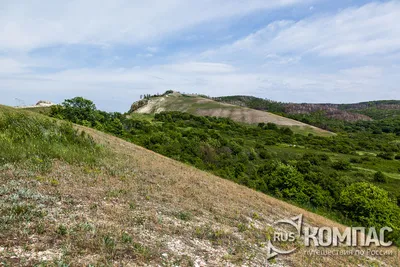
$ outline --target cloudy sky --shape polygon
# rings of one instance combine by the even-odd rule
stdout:
[[[68,1],[42,0],[0,0],[0,103],[8,105],[32,104],[40,100],[48,100],[59,103],[65,99],[80,96],[94,100],[98,108],[110,111],[127,111],[131,103],[139,99],[140,94],[161,93],[170,89],[191,93],[199,93],[213,96],[238,94],[255,96],[288,102],[355,102],[378,99],[399,99],[400,85],[400,1],[318,0],[129,0],[72,0]]]

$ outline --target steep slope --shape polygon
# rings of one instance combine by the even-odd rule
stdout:
[[[313,133],[318,135],[327,136],[333,135],[333,133],[306,124],[301,122],[280,116],[271,113],[234,105],[219,102],[198,96],[192,95],[183,95],[179,93],[175,93],[157,97],[153,97],[148,100],[142,100],[133,104],[131,108],[130,112],[143,113],[158,113],[164,111],[176,111],[187,112],[195,115],[223,117],[230,118],[238,122],[254,124],[261,123],[273,123],[282,126],[290,127],[296,131],[302,133]]]
[[[38,264],[81,266],[85,265],[144,266],[360,266],[398,266],[398,256],[377,258],[364,256],[328,257],[306,255],[304,248],[292,255],[280,257],[267,265],[265,244],[272,233],[272,225],[275,220],[303,214],[307,223],[316,226],[341,226],[324,218],[252,190],[164,157],[128,142],[88,128],[76,126],[79,130],[88,133],[103,149],[99,152],[93,151],[98,157],[92,162],[91,153],[78,162],[68,160],[69,153],[80,152],[74,144],[91,144],[64,128],[73,137],[68,144],[57,134],[46,142],[50,147],[56,144],[62,153],[53,155],[34,146],[17,160],[8,156],[7,150],[1,162],[0,175],[0,258],[4,265],[27,266]],[[56,122],[37,114],[0,107],[1,142],[10,142],[12,147],[24,148],[5,131],[10,123],[17,121],[14,127],[19,127],[21,136],[24,132],[28,142],[35,137],[30,129],[43,130],[41,138],[60,132]],[[41,158],[52,161],[45,169],[37,168],[43,163]],[[3,118],[13,116],[10,121]],[[35,123],[25,125],[23,121]]]

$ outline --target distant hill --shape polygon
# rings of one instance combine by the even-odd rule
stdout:
[[[341,120],[349,122],[362,121],[369,121],[375,119],[381,119],[397,115],[400,115],[400,100],[385,100],[365,102],[350,104],[340,104],[320,103],[316,104],[304,103],[285,103],[249,96],[242,96],[228,96],[213,98],[215,100],[220,102],[232,104],[255,109],[288,115],[307,114],[318,112],[323,112],[327,118]]]
[[[174,92],[160,96],[150,97],[136,102],[131,106],[130,113],[159,113],[163,111],[179,111],[201,116],[212,116],[229,118],[237,122],[253,124],[264,123],[273,123],[279,126],[289,127],[300,133],[311,133],[325,136],[334,135],[332,133],[304,123],[268,112],[258,110],[244,106],[225,103],[216,101],[202,96],[194,95],[187,95]]]

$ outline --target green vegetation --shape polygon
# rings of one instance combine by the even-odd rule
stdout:
[[[318,104],[318,107],[312,107],[311,104],[293,104],[277,102],[271,100],[248,96],[228,96],[224,97],[212,98],[217,101],[243,106],[259,110],[268,111],[283,116],[333,132],[339,132],[346,133],[353,132],[357,133],[361,132],[365,132],[377,134],[386,133],[393,133],[400,136],[400,101],[396,100],[373,101],[354,104],[342,104],[338,105],[322,104]],[[368,116],[372,121],[359,120],[354,122],[346,121],[345,114],[341,120],[328,115],[331,110],[343,111],[355,114],[360,114]],[[291,110],[298,111],[293,113]]]
[[[236,105],[245,106],[253,109],[269,111],[278,114],[283,114],[285,111],[285,107],[283,103],[274,101],[273,100],[265,99],[249,96],[226,96],[222,97],[217,97],[212,99],[216,101],[230,103]]]
[[[28,108],[23,108],[23,110],[27,111],[31,111],[37,113],[45,115],[49,115],[51,110],[51,107],[32,107]]]
[[[334,133],[313,127],[309,125],[271,113],[247,108],[240,106],[242,103],[232,103],[238,105],[232,105],[215,101],[209,97],[200,95],[188,95],[176,92],[162,95],[147,96],[143,99],[132,104],[129,113],[133,113],[154,114],[160,111],[178,111],[187,113],[198,116],[205,116],[229,118],[239,123],[254,124],[265,122],[273,122],[279,126],[288,127],[296,133],[305,135],[312,134],[320,136],[330,136],[335,135]],[[271,105],[280,105],[279,103],[271,102],[267,102]],[[242,97],[246,99],[250,97]]]
[[[386,183],[387,181],[387,177],[380,171],[378,172],[376,172],[374,176],[374,181],[381,183]]]
[[[364,121],[362,120],[354,122],[349,122],[342,120],[330,118],[327,117],[325,112],[321,111],[313,112],[309,114],[303,114],[285,115],[291,118],[305,123],[310,124],[323,129],[335,132],[345,132],[347,133],[352,132],[357,133],[361,132],[370,133],[377,135],[384,133],[393,133],[400,137],[400,110],[392,110],[393,116],[388,116],[384,118],[379,119],[370,121]],[[357,111],[357,113],[368,115],[372,117],[375,117],[372,110],[366,110],[362,112]],[[377,114],[376,118],[380,118],[382,116]],[[383,111],[381,110],[377,110],[378,112]]]
[[[400,199],[400,195],[397,189],[400,185],[398,160],[394,160],[394,155],[400,153],[400,143],[396,134],[383,132],[378,135],[367,131],[357,131],[356,128],[349,132],[330,137],[307,136],[296,134],[288,128],[279,128],[275,125],[261,123],[257,126],[240,124],[226,118],[202,117],[179,112],[163,112],[151,117],[138,116],[131,114],[127,116],[117,113],[108,113],[97,110],[91,101],[80,98],[64,101],[62,106],[53,106],[51,115],[110,133],[164,155],[262,192],[280,198],[350,225],[374,226],[391,225],[397,231],[392,238],[397,241],[400,223],[399,219],[400,209],[396,204]],[[386,217],[379,216],[381,211],[375,210],[385,206],[391,209]],[[189,220],[187,214],[178,214],[182,220]],[[360,204],[362,209],[352,212]],[[369,199],[373,199],[373,206],[368,204]],[[357,190],[366,187],[364,191]]]
[[[388,195],[386,191],[368,183],[363,182],[361,183],[354,183],[343,190],[340,196],[340,204],[343,208],[344,213],[351,219],[359,221],[364,227],[372,227],[372,226],[381,228],[387,226],[393,228],[397,233],[399,230],[399,226],[398,222],[400,218],[397,205]]]
[[[52,164],[54,160],[61,160],[75,164],[85,164],[92,165],[96,164],[104,153],[103,149],[99,146],[84,132],[79,132],[73,128],[72,124],[67,122],[57,122],[53,119],[35,115],[34,113],[24,111],[18,112],[12,109],[0,107],[0,165],[11,164],[18,164],[19,167],[24,166],[29,169],[33,169],[45,172],[51,169]]]

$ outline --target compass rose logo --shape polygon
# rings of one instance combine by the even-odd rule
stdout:
[[[298,215],[298,216],[287,219],[277,221],[272,225],[275,226],[288,225],[294,227],[296,230],[296,232],[275,232],[272,240],[275,242],[293,242],[297,240],[301,235],[303,220],[303,215]],[[267,246],[267,259],[271,259],[279,255],[285,255],[290,254],[296,251],[299,248],[297,247],[287,250],[281,249],[273,245],[272,241],[270,239]]]

